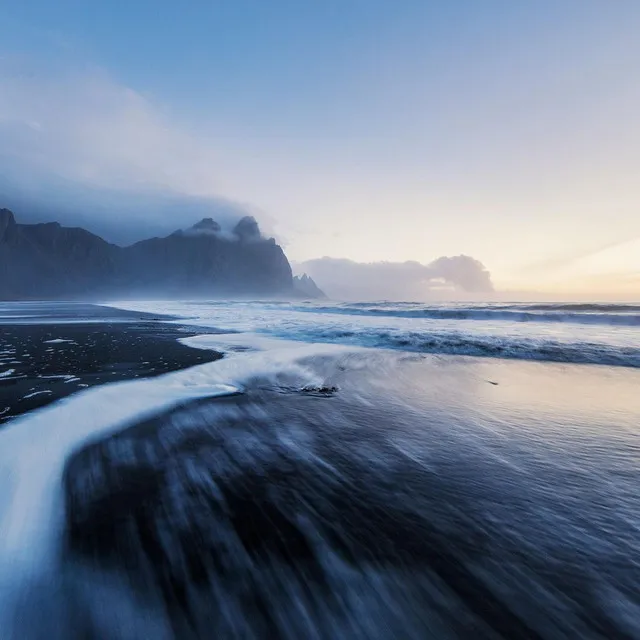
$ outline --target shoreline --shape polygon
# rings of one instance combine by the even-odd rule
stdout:
[[[365,350],[358,353],[336,352],[329,363],[316,358],[311,364],[337,389],[331,395],[311,392],[270,375],[258,374],[238,397],[193,398],[79,446],[65,462],[63,483],[66,515],[63,541],[70,601],[78,604],[71,618],[100,619],[101,598],[79,597],[100,587],[94,576],[112,576],[122,599],[152,612],[157,625],[179,637],[233,636],[230,620],[241,619],[248,637],[309,637],[318,628],[325,637],[387,638],[379,629],[393,629],[396,637],[624,637],[625,623],[597,597],[603,589],[615,588],[628,606],[635,606],[633,567],[635,552],[625,547],[634,506],[626,502],[616,476],[601,478],[611,461],[606,452],[632,424],[632,415],[610,419],[622,373],[594,368],[569,371],[558,364],[499,362],[466,358],[416,358]],[[562,615],[542,612],[537,592],[557,593]],[[601,544],[612,544],[599,519],[604,512],[620,533],[620,542],[604,554]],[[145,625],[144,617],[132,608],[123,610],[127,625]],[[230,355],[226,365],[261,353]],[[353,635],[352,620],[363,621],[362,634]],[[211,617],[211,610],[238,614]]]
[[[36,317],[31,318],[3,316],[0,320],[0,428],[18,416],[46,406],[88,388],[113,382],[154,377],[219,359],[223,356],[219,352],[196,349],[183,344],[179,339],[202,334],[202,329],[173,324],[155,314],[130,313],[91,305],[70,306],[70,312],[46,317],[42,322]]]
[[[160,321],[108,311],[103,324],[32,324],[19,330],[39,332],[38,347],[46,353],[106,354],[127,369],[128,383],[103,385],[15,421],[4,432],[2,474],[7,478],[2,525],[3,615],[18,638],[27,624],[41,638],[55,626],[57,637],[159,635],[165,637],[231,637],[241,629],[247,637],[388,637],[381,629],[400,637],[543,637],[623,637],[629,622],[596,594],[614,590],[624,607],[636,607],[637,559],[633,524],[639,512],[636,462],[639,371],[471,357],[426,355],[279,340],[260,334],[209,334],[185,320]],[[212,362],[219,350],[225,359],[152,378],[129,379],[150,361],[161,370],[199,355]],[[120,358],[109,339],[152,352],[156,360],[135,360],[125,344]],[[106,333],[103,351],[88,339]],[[116,368],[97,372],[112,379],[123,373]],[[47,614],[32,614],[38,603],[45,603]],[[541,593],[554,594],[551,611]],[[172,347],[183,351],[180,359],[168,356]],[[76,332],[75,344],[68,343],[65,331]],[[354,636],[354,620],[363,633]]]

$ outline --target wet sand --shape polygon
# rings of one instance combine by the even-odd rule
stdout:
[[[5,308],[0,321],[0,425],[14,417],[49,404],[89,387],[118,381],[155,376],[215,360],[221,356],[215,352],[193,349],[178,342],[179,338],[203,333],[201,329],[190,330],[188,327],[164,323],[164,318],[83,304],[31,305],[31,317],[24,317],[24,307],[18,308],[23,315],[13,315]]]
[[[628,432],[636,407],[617,415],[611,413],[640,376],[602,368],[488,361],[470,358],[409,358],[390,376],[383,362],[372,362],[373,373],[341,363],[329,381],[340,389],[325,397],[260,379],[241,396],[193,401],[83,447],[68,460],[65,473],[67,516],[64,544],[74,628],[86,623],[86,634],[124,637],[123,628],[147,632],[155,627],[129,604],[145,605],[168,637],[327,638],[634,638],[634,623],[619,612],[639,605],[636,591],[638,550],[630,517],[637,512],[637,500],[628,503],[620,476],[638,477],[637,466],[616,456],[632,452],[638,439]],[[120,619],[103,620],[98,592],[115,589],[121,597]]]
[[[160,379],[96,389],[5,430],[4,476],[8,525],[27,519],[3,557],[19,580],[7,580],[7,593],[18,594],[12,638],[39,640],[166,638],[347,638],[596,638],[636,638],[640,636],[640,574],[638,429],[640,370],[460,357],[420,356],[377,350],[309,357],[304,363],[324,382],[315,391],[295,383],[299,372],[283,355],[277,370],[267,367],[259,352],[230,352],[223,361]],[[151,318],[117,319],[109,326],[84,327],[88,336],[104,331],[102,354],[119,354],[107,361],[145,370],[152,358],[130,358],[131,349],[148,349],[174,366],[183,362],[168,343],[210,360],[219,356],[213,352],[192,350],[174,341],[190,329],[157,323]],[[216,382],[216,371],[255,357],[261,364],[232,397],[190,396],[191,383]],[[65,347],[64,323],[38,328],[38,345]],[[185,401],[163,405],[167,378],[185,379]],[[37,584],[17,571],[38,551]],[[58,447],[75,417],[89,427]],[[123,405],[113,429],[93,419]],[[110,341],[115,337],[134,346],[121,352]],[[51,468],[34,483],[33,466]]]

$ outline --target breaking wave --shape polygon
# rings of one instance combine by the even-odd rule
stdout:
[[[423,323],[398,319],[385,329],[366,319],[331,323],[326,312],[311,317],[286,307],[280,317],[258,302],[240,307],[227,303],[195,318],[203,325],[229,326],[239,333],[198,335],[180,340],[191,347],[223,351],[225,358],[156,378],[96,387],[16,420],[0,434],[0,625],[3,638],[70,640],[85,638],[339,638],[567,638],[638,637],[638,470],[633,439],[638,371],[585,369],[573,378],[557,367],[510,366],[504,374],[514,386],[503,395],[470,360],[441,359],[426,368],[424,359],[389,350],[640,366],[640,350],[604,342],[561,342],[522,327],[516,334],[473,335],[459,331],[427,332]],[[165,311],[193,319],[193,305],[177,302]],[[526,403],[518,396],[532,387],[543,396]],[[596,394],[601,404],[583,408],[585,393]],[[620,411],[614,391],[629,402]],[[252,325],[263,333],[240,333]],[[565,398],[577,408],[567,413]],[[574,330],[587,336],[591,326]]]
[[[445,333],[413,332],[386,330],[367,330],[313,329],[303,336],[298,334],[298,339],[305,338],[321,342],[337,342],[370,347],[397,349],[421,353],[472,356],[582,364],[596,364],[614,366],[640,367],[640,348],[628,347],[616,347],[602,343],[586,343],[582,342],[566,343],[549,339],[523,338],[510,338],[502,336],[473,336],[460,333]]]
[[[640,314],[637,305],[551,304],[471,305],[450,304],[435,306],[413,303],[322,303],[198,301],[194,302],[125,302],[121,306],[135,311],[172,314],[177,321],[226,332],[234,331],[259,333],[290,340],[330,343],[428,353],[613,366],[640,367]]]
[[[410,303],[373,305],[356,303],[334,306],[322,306],[312,305],[295,307],[295,310],[310,313],[323,313],[362,316],[375,316],[442,320],[466,320],[516,322],[568,323],[640,327],[640,307],[633,305],[542,305],[445,307],[417,305]]]

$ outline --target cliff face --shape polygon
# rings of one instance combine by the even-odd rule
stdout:
[[[96,288],[114,282],[119,248],[82,229],[65,228],[56,223],[29,225],[17,224],[12,213],[5,209],[0,211],[0,298],[9,299],[34,298],[40,297],[55,298],[73,295],[88,295]]]
[[[159,288],[170,295],[184,295],[184,291],[190,291],[192,295],[230,295],[291,293],[293,286],[291,267],[282,249],[271,239],[265,239],[257,232],[245,236],[242,232],[247,225],[246,219],[241,220],[231,234],[222,234],[214,221],[206,219],[185,231],[179,231],[166,238],[155,238],[139,242],[123,250],[124,271],[131,277],[130,286],[135,291],[152,291]],[[257,225],[253,219],[256,231]]]
[[[254,295],[295,295],[291,268],[283,251],[274,240],[262,237],[255,219],[243,218],[232,232],[222,232],[219,225],[211,219],[205,219],[185,231],[180,230],[164,238],[149,239],[124,248],[111,244],[83,229],[63,227],[56,223],[29,225],[17,224],[11,211],[2,208],[0,212],[0,299],[46,299],[83,297],[126,296],[204,297]]]

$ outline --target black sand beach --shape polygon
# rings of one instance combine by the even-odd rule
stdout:
[[[0,505],[5,515],[0,532],[0,590],[9,637],[24,640],[131,640],[145,637],[187,640],[217,638],[358,639],[640,638],[638,500],[638,369],[411,354],[381,349],[327,350],[325,345],[264,340],[264,336],[240,333],[192,341],[226,350],[224,360],[161,378],[98,388],[3,428]],[[6,344],[3,367],[15,368],[15,387],[28,395],[53,383],[63,396],[84,385],[149,376],[220,358],[215,351],[191,349],[175,340],[203,330],[163,322],[152,316],[88,308],[77,324],[60,311],[51,323],[22,325],[16,316],[0,327]]]
[[[71,626],[95,638],[99,628],[117,638],[125,628],[144,632],[150,622],[133,609],[121,609],[122,618],[103,626],[94,576],[109,575],[125,601],[144,603],[162,629],[174,638],[254,638],[503,638],[634,637],[600,596],[607,587],[618,589],[620,601],[638,603],[633,587],[638,571],[624,563],[621,545],[607,553],[564,543],[584,528],[594,538],[602,534],[585,511],[590,496],[595,504],[608,498],[586,488],[579,507],[572,504],[574,474],[569,467],[548,467],[545,480],[536,480],[537,462],[510,454],[511,467],[461,433],[455,393],[443,394],[449,383],[466,381],[462,371],[475,368],[473,361],[439,369],[444,381],[428,391],[437,362],[409,359],[394,384],[384,377],[372,388],[361,371],[336,371],[337,394],[322,397],[290,388],[271,388],[259,379],[239,397],[195,400],[81,448],[68,461],[65,471],[66,524],[64,541]],[[494,370],[505,381],[511,371],[515,385],[527,385],[526,371],[542,377],[545,366],[495,366]],[[502,392],[478,377],[477,392],[460,385],[460,393],[499,398]],[[506,422],[504,434],[494,434],[497,453],[510,438]],[[566,518],[565,533],[553,532],[553,517]],[[548,372],[562,377],[562,368],[553,365]],[[467,415],[469,436],[478,429]]]
[[[183,326],[166,324],[166,318],[86,304],[31,303],[32,317],[24,317],[24,307],[21,314],[5,310],[0,322],[0,375],[0,402],[0,425],[18,415],[44,406],[78,391],[97,385],[130,379],[155,376],[217,359],[221,356],[214,352],[195,349],[183,345],[176,339],[203,332]]]

